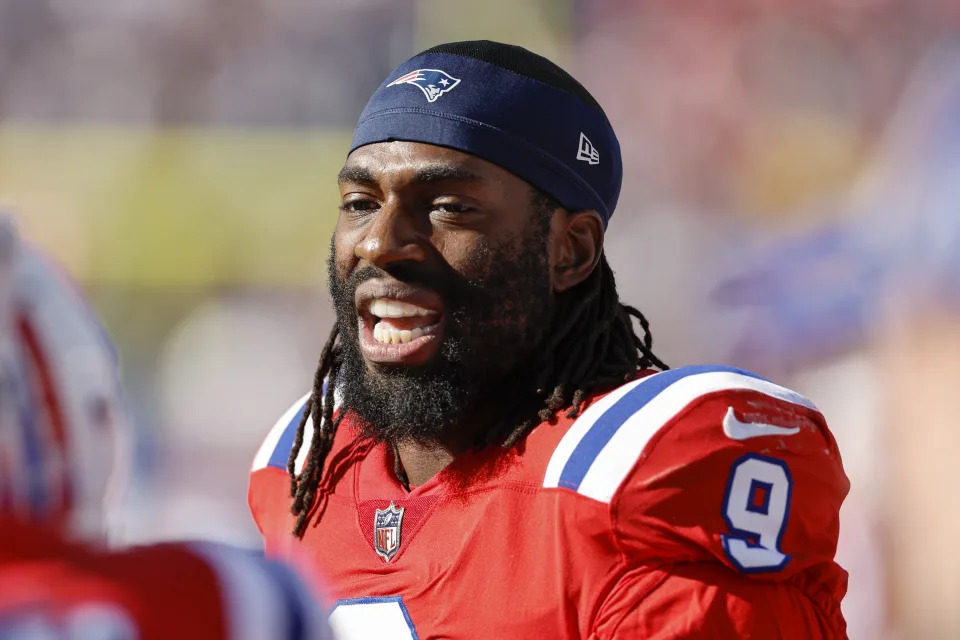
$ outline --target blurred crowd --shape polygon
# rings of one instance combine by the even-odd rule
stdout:
[[[329,235],[336,218],[335,176],[364,100],[399,60],[438,42],[481,37],[521,44],[568,67],[603,105],[622,142],[626,180],[606,244],[622,295],[650,318],[659,353],[670,365],[715,362],[745,366],[793,387],[819,403],[837,436],[853,486],[843,517],[840,560],[852,575],[845,607],[852,638],[951,638],[960,634],[960,559],[950,543],[960,526],[949,492],[960,479],[953,453],[960,450],[951,389],[960,372],[960,2],[942,0],[738,0],[734,2],[601,0],[448,2],[429,0],[0,0],[0,205],[14,215],[24,234],[80,280],[118,345],[138,438],[134,477],[114,537],[125,542],[200,535],[252,546],[260,543],[245,506],[247,469],[260,440],[281,411],[306,390],[332,316],[324,281]]]

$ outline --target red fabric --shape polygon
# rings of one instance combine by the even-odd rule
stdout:
[[[820,414],[752,391],[724,391],[699,398],[661,428],[649,442],[609,504],[565,488],[543,488],[546,466],[572,421],[561,416],[554,425],[543,423],[511,451],[495,447],[461,456],[431,480],[407,494],[395,479],[388,449],[358,440],[348,418],[342,421],[330,455],[327,477],[302,542],[291,536],[294,520],[290,513],[289,478],[284,470],[270,466],[252,471],[249,502],[270,554],[283,555],[295,549],[327,574],[343,608],[333,613],[376,611],[402,606],[419,638],[603,639],[610,638],[846,638],[845,625],[838,606],[846,590],[846,574],[833,560],[837,541],[839,508],[849,488],[834,441]],[[780,548],[789,558],[781,571],[745,574],[732,563],[723,546],[724,535],[731,533],[723,517],[727,484],[736,462],[748,454],[781,460],[792,474],[792,495]],[[388,563],[373,550],[374,511],[391,504],[410,507],[411,536],[403,520],[400,550]],[[730,406],[740,420],[800,428],[795,435],[737,440],[725,435],[722,424]],[[761,485],[750,499],[755,508],[768,490]]]
[[[141,548],[122,553],[99,551],[68,543],[46,530],[19,523],[6,521],[0,525],[0,631],[16,629],[18,624],[41,624],[55,631],[82,624],[87,632],[96,634],[84,637],[138,638],[144,640],[226,638],[220,590],[214,570],[202,559],[183,546],[171,544]],[[92,609],[99,613],[96,619],[84,618]],[[110,629],[118,635],[106,635]],[[132,629],[136,635],[126,635]]]
[[[659,569],[640,569],[620,579],[615,589],[606,599],[589,638],[593,640],[640,638],[647,640],[674,640],[700,638],[772,640],[783,639],[838,638],[845,636],[801,589],[789,584],[771,584],[743,579],[714,563],[686,563]]]

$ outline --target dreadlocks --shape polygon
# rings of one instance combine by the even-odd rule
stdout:
[[[640,369],[656,367],[664,371],[669,367],[652,352],[652,336],[647,319],[636,308],[620,303],[613,271],[602,253],[599,263],[586,280],[558,296],[554,324],[543,345],[536,368],[538,373],[530,392],[521,398],[505,418],[485,435],[481,445],[501,444],[505,448],[511,448],[540,422],[552,421],[560,410],[569,408],[566,415],[571,418],[578,416],[587,397],[594,391],[618,385],[630,379]],[[302,537],[322,476],[323,467],[344,411],[334,416],[333,408],[337,374],[341,366],[338,329],[335,324],[322,351],[313,384],[313,390],[302,413],[287,466],[291,481],[292,513],[297,516],[294,534]],[[560,206],[554,199],[535,189],[533,204],[539,215],[551,216]],[[295,462],[303,446],[306,421],[311,418],[315,426],[307,457],[300,474],[296,473]],[[395,473],[403,486],[408,489],[406,474],[395,451]],[[643,335],[638,335],[633,324],[635,318],[639,324]]]

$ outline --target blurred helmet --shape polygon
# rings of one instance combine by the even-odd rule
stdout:
[[[2,331],[7,353],[4,366],[3,423],[0,427],[0,479],[4,510],[57,529],[76,539],[97,540],[105,538],[108,509],[116,501],[125,476],[123,448],[128,436],[115,351],[103,328],[73,284],[36,250],[17,241],[8,220],[1,225],[9,239],[0,279],[6,283]]]
[[[18,238],[8,219],[0,215],[0,508],[7,511],[13,504],[16,492],[13,486],[14,469],[18,455],[13,446],[16,437],[20,430],[20,417],[22,405],[20,366],[15,338],[15,315],[13,309],[13,274],[19,248]]]

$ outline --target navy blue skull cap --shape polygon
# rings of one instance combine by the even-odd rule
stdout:
[[[622,162],[619,142],[602,108],[583,86],[554,63],[521,47],[486,41],[448,43],[427,50],[402,63],[384,80],[362,111],[349,152],[365,145],[391,141],[414,141],[452,148],[484,159],[502,167],[555,198],[566,210],[596,210],[606,226],[617,204],[622,182]]]

